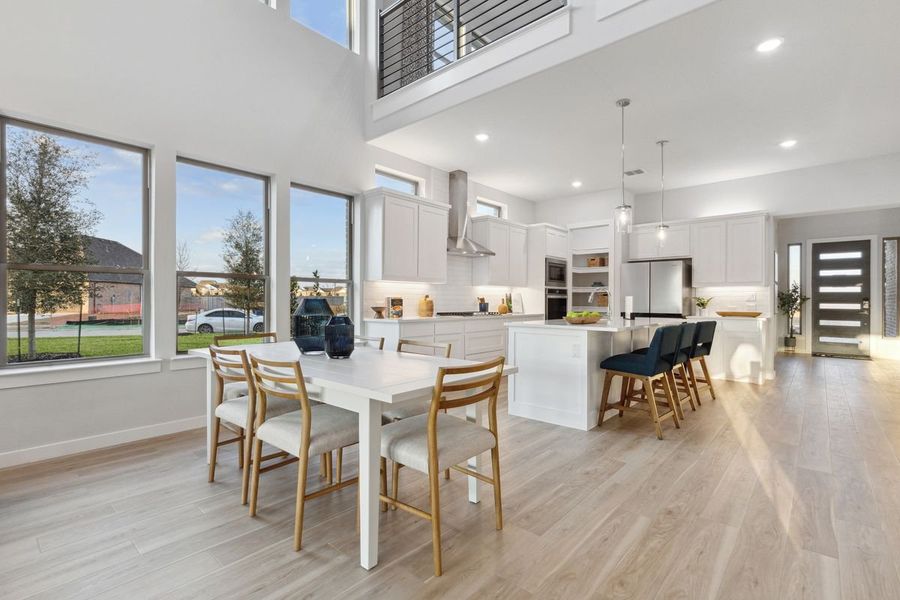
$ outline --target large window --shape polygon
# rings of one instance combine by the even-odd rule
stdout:
[[[418,182],[412,179],[378,170],[376,170],[375,177],[376,187],[382,187],[414,195],[418,195]]]
[[[883,316],[884,324],[884,337],[900,337],[900,237],[892,237],[883,239],[882,269],[883,295],[884,312]]]
[[[290,0],[290,13],[292,18],[309,28],[345,47],[350,48],[352,32],[351,23],[352,14],[351,7],[351,0]]]
[[[209,346],[216,334],[260,332],[266,330],[266,309],[268,226],[268,181],[265,177],[182,159],[178,159],[176,175],[177,210],[176,214],[177,324],[177,350],[182,353],[192,348]]]
[[[795,284],[803,288],[802,275],[802,244],[798,243],[793,243],[788,245],[788,289]],[[794,334],[798,335],[802,335],[802,308],[795,313],[791,326]]]
[[[325,296],[335,314],[350,314],[352,247],[351,221],[352,199],[347,196],[307,187],[295,186],[291,188],[291,262],[291,314],[295,311],[303,297],[314,296]]]
[[[143,319],[148,280],[148,248],[147,215],[148,206],[147,153],[144,149],[0,117],[0,225],[6,242],[0,246],[0,293],[6,304],[6,324],[0,335],[0,362],[1,366],[127,356],[145,354],[148,325]]]

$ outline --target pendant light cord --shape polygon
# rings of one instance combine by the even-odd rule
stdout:
[[[664,205],[665,183],[664,176],[665,178],[664,159],[664,146],[669,140],[659,140],[658,143],[660,147],[661,180],[660,219],[660,225],[664,225]]]
[[[625,187],[625,109],[628,104],[621,102],[621,175],[621,187],[622,205],[626,206]]]

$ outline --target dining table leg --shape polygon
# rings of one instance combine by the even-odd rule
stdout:
[[[466,419],[481,426],[484,426],[484,415],[485,411],[483,407],[484,402],[477,402],[477,403],[466,406]],[[479,480],[472,476],[468,476],[468,498],[471,503],[479,503]],[[483,464],[483,455],[479,455],[468,460],[468,467],[473,470],[480,472]]]
[[[380,401],[369,400],[361,403],[359,414],[359,478],[360,508],[360,563],[363,568],[370,569],[378,564],[378,545],[380,477],[381,415],[382,406]]]

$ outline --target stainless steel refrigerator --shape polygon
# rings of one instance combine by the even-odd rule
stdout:
[[[632,314],[637,317],[682,318],[690,314],[691,290],[691,263],[687,260],[632,262],[623,264],[621,270],[620,307],[625,308],[625,296],[631,296],[633,300]]]

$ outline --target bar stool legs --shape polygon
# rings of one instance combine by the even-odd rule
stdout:
[[[657,437],[662,441],[663,435],[661,424],[663,420],[671,418],[676,428],[680,428],[680,420],[678,414],[679,403],[675,398],[666,375],[662,374],[651,377],[640,376],[628,373],[606,370],[598,420],[598,428],[602,426],[605,413],[610,409],[618,410],[620,416],[626,411],[635,411],[648,412],[652,419]],[[609,398],[612,382],[617,375],[622,378],[619,403],[609,406]],[[646,409],[632,406],[632,401],[647,405]],[[659,411],[660,406],[669,409],[661,415]],[[635,390],[635,382],[641,382],[640,390]],[[660,396],[657,389],[661,392],[664,402],[660,402]]]

